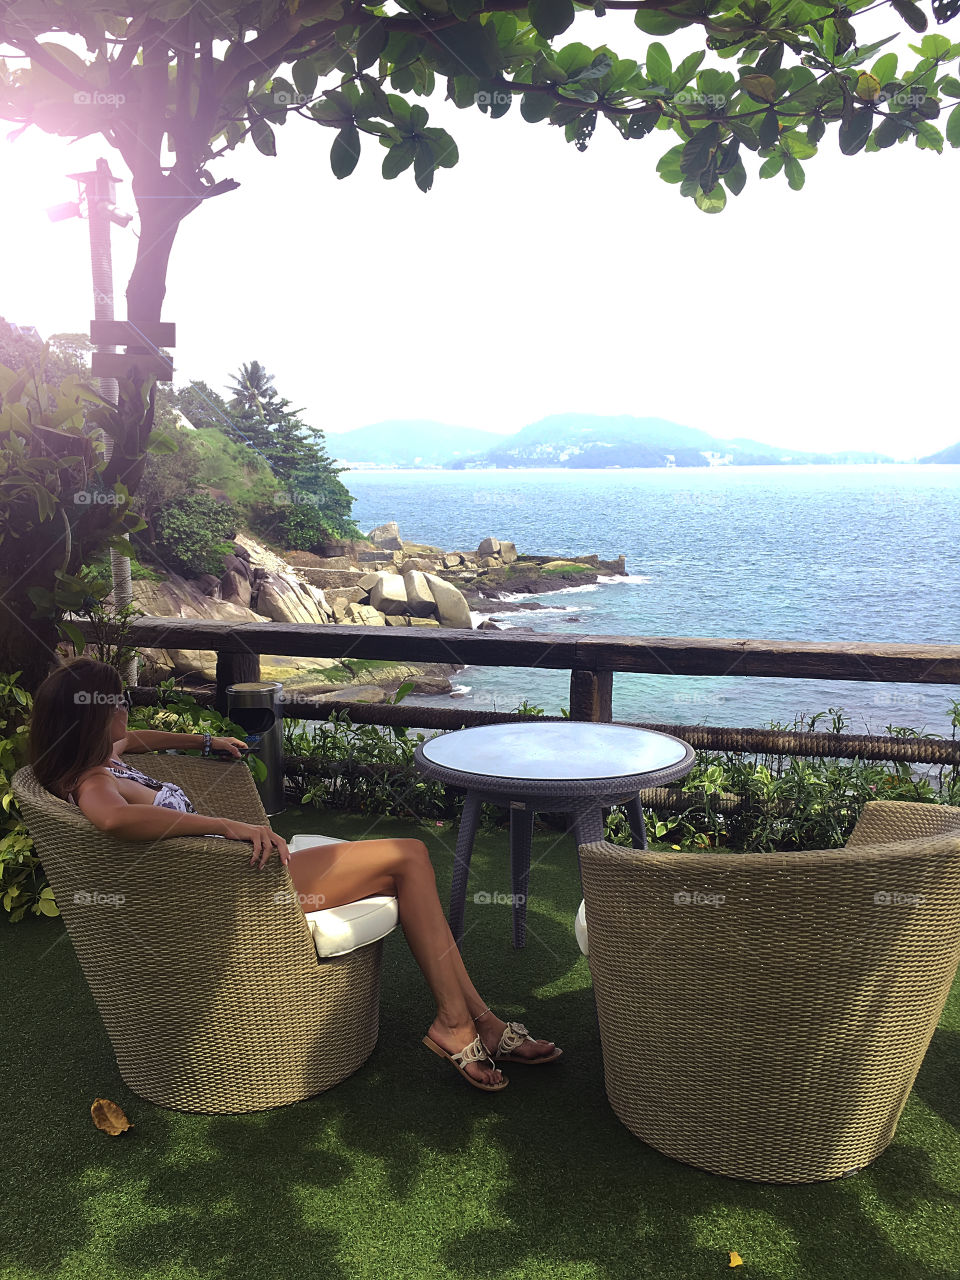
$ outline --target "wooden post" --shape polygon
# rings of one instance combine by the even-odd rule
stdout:
[[[609,723],[612,719],[613,670],[593,670],[572,669],[570,681],[570,718],[576,720]]]
[[[217,650],[215,708],[223,714],[227,712],[227,696],[226,691],[229,685],[257,681],[261,679],[259,654],[246,651]]]

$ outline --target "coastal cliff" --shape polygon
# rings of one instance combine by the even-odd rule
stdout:
[[[625,574],[624,560],[603,561],[594,556],[568,558],[520,555],[513,543],[488,537],[473,551],[452,551],[402,540],[395,522],[375,528],[366,540],[324,543],[321,555],[305,552],[275,553],[245,534],[237,534],[221,575],[207,574],[188,579],[167,572],[160,581],[135,580],[134,602],[146,615],[334,625],[474,628],[474,615],[511,608],[499,600],[500,593],[540,593],[596,582],[598,574]],[[377,701],[406,681],[414,683],[414,692],[443,693],[452,691],[449,676],[461,668],[454,664],[410,664],[261,655],[261,677],[283,681],[285,690],[307,697],[342,696],[346,688],[358,699]],[[213,651],[146,649],[141,682],[154,683],[173,674],[188,676],[189,683],[204,684],[215,680],[216,656]],[[482,620],[480,629],[497,629],[495,622]],[[536,601],[522,607],[537,608]]]

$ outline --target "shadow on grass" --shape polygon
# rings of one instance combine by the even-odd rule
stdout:
[[[60,922],[33,921],[0,931],[5,973],[19,975],[8,987],[3,1071],[7,1087],[2,1151],[13,1189],[5,1201],[0,1273],[8,1280],[63,1274],[111,1277],[351,1278],[516,1277],[525,1280],[630,1280],[648,1274],[673,1280],[728,1274],[728,1249],[739,1251],[753,1280],[956,1280],[958,1187],[945,1185],[940,1147],[955,1143],[957,1034],[938,1032],[893,1145],[872,1166],[847,1181],[782,1188],[716,1177],[670,1160],[634,1138],[616,1118],[606,1099],[589,971],[575,944],[571,922],[580,898],[572,841],[541,833],[534,844],[528,946],[518,953],[510,945],[510,907],[468,903],[464,957],[476,984],[498,1013],[519,1019],[566,1050],[560,1063],[541,1068],[509,1067],[510,1087],[500,1096],[474,1091],[419,1043],[433,1015],[433,1001],[399,930],[385,947],[380,1041],[366,1066],[336,1089],[294,1106],[251,1115],[201,1116],[160,1109],[132,1094],[121,1082],[101,1023]],[[479,839],[471,884],[507,889],[506,835]],[[97,1095],[121,1104],[136,1127],[115,1140],[94,1129],[88,1107]],[[358,838],[370,822],[336,815],[298,819],[296,828]],[[451,837],[430,842],[443,902],[449,890]],[[406,823],[377,824],[376,834],[424,834]]]

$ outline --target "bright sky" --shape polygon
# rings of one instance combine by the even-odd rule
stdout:
[[[367,137],[355,174],[338,182],[328,166],[333,132],[294,118],[278,131],[278,158],[262,157],[249,143],[216,163],[214,173],[243,184],[188,216],[174,246],[163,318],[177,322],[176,384],[200,377],[219,390],[242,361],[259,359],[310,423],[333,433],[385,419],[422,418],[510,433],[552,412],[656,415],[713,432],[806,449],[879,449],[899,459],[921,456],[960,441],[956,391],[959,153],[945,143],[943,155],[904,144],[878,154],[842,156],[831,124],[800,192],[790,191],[783,175],[760,182],[755,155],[744,150],[749,183],[720,215],[705,216],[655,173],[657,161],[679,138],[666,130],[628,144],[603,120],[583,155],[552,125],[523,123],[517,102],[500,121],[441,101],[442,89],[423,104],[459,143],[460,164],[437,173],[431,193],[420,193],[410,170],[389,183],[380,178],[381,146]],[[5,200],[0,205],[0,315],[49,333],[87,330],[92,309],[86,222],[48,222],[45,207],[76,198],[66,173],[90,168],[104,154],[116,175],[128,177],[119,156],[95,137],[72,145],[32,130],[10,144],[0,138]],[[603,19],[581,14],[560,43],[576,40],[642,59],[649,40],[616,10]],[[118,317],[134,249],[136,222],[113,233]],[[885,5],[857,23],[863,43],[903,27]],[[703,43],[701,27],[665,39],[674,62]],[[907,32],[884,49],[901,53],[901,69],[916,62]],[[118,208],[134,213],[128,182],[118,187]],[[735,71],[737,63],[708,54],[704,65]],[[960,38],[960,19],[928,29]]]

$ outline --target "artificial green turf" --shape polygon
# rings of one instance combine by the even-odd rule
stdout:
[[[565,1057],[553,1067],[509,1070],[510,1086],[501,1096],[476,1092],[419,1044],[434,1007],[399,929],[385,943],[380,1041],[367,1065],[339,1087],[300,1104],[254,1115],[199,1116],[158,1108],[134,1095],[119,1078],[107,1037],[60,921],[32,919],[0,929],[6,992],[0,1065],[6,1091],[1,1152],[5,1186],[0,1217],[0,1280],[202,1280],[225,1277],[241,1280],[478,1280],[494,1276],[517,1280],[689,1280],[729,1274],[728,1250],[740,1252],[744,1280],[955,1280],[960,1272],[960,995],[954,991],[890,1148],[873,1164],[848,1180],[796,1187],[753,1184],[709,1175],[663,1157],[632,1136],[615,1117],[604,1095],[600,1049],[587,964],[575,945],[571,920],[581,897],[570,838],[546,832],[535,836],[527,948],[510,947],[510,907],[473,903],[475,890],[509,892],[505,834],[478,838],[468,896],[464,957],[478,987],[498,1012],[563,1045]],[[273,820],[286,837],[299,830],[344,836],[420,835],[430,844],[442,901],[448,894],[452,836],[450,830],[308,811]],[[121,1104],[135,1127],[114,1139],[95,1129],[88,1108],[97,1095]]]

